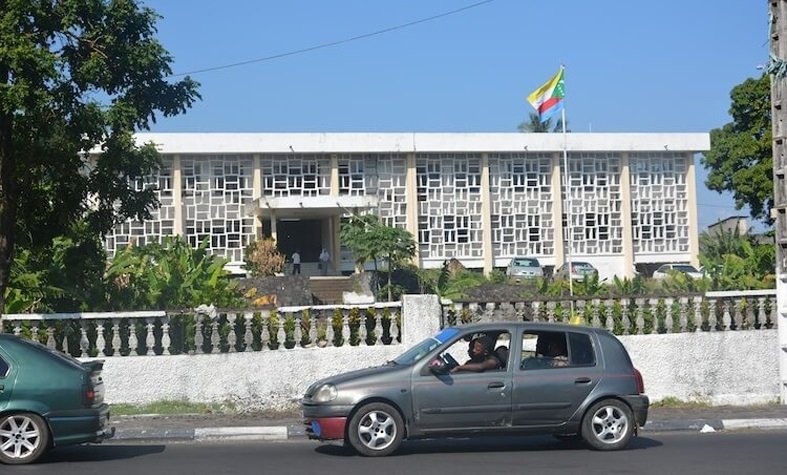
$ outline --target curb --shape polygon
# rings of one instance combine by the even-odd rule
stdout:
[[[179,441],[240,440],[285,440],[307,438],[303,427],[293,425],[287,426],[251,426],[229,427],[215,427],[180,429],[117,429],[113,440],[130,441],[156,440]],[[762,419],[699,419],[656,421],[649,422],[642,428],[642,432],[662,432],[681,431],[710,432],[744,430],[764,430],[787,429],[787,418],[764,418]]]
[[[642,430],[648,432],[679,431],[691,431],[708,432],[723,431],[746,430],[760,430],[787,429],[787,418],[752,418],[750,419],[691,419],[683,420],[651,421],[646,423]]]

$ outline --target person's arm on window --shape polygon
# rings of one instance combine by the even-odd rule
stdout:
[[[469,362],[454,368],[450,371],[452,373],[465,371],[468,372],[481,372],[492,369],[496,369],[499,365],[497,359],[493,357],[487,357],[484,361],[477,363],[473,363]]]

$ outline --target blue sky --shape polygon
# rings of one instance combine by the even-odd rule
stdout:
[[[749,77],[757,77],[768,56],[768,18],[766,0],[660,0],[656,2],[614,0],[564,1],[493,0],[467,10],[390,32],[290,56],[192,75],[201,85],[202,100],[183,116],[160,120],[152,130],[166,132],[513,132],[531,110],[524,97],[554,74],[561,63],[566,65],[566,110],[570,128],[577,132],[707,132],[729,121],[730,89]],[[174,57],[174,73],[183,73],[268,57],[364,35],[473,5],[482,0],[228,0],[150,0],[143,2],[164,17],[158,24],[160,40]],[[736,211],[731,197],[705,189],[705,170],[698,166],[699,223],[701,228],[730,215],[747,214],[746,210]]]

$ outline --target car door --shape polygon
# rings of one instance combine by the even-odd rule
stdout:
[[[14,372],[15,371],[11,363],[10,356],[0,348],[0,411],[6,408],[10,399],[13,390]]]
[[[505,368],[477,373],[471,372],[463,372],[437,375],[428,370],[428,365],[413,374],[412,385],[413,415],[418,428],[423,431],[458,430],[501,427],[511,427],[511,383],[512,373],[510,363]],[[467,342],[459,340],[458,344],[466,349]],[[465,361],[459,359],[460,355],[454,355],[458,361]]]
[[[513,372],[512,426],[530,428],[559,426],[566,423],[598,383],[602,375],[593,336],[586,332],[550,331],[524,331],[520,340],[520,360]],[[561,338],[566,341],[567,354],[565,360],[560,359],[558,364],[544,354],[543,348],[539,348],[538,339]]]

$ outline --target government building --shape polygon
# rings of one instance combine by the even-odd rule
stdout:
[[[342,246],[339,235],[340,224],[354,213],[376,213],[385,224],[410,230],[418,245],[417,262],[422,268],[440,267],[446,259],[455,258],[467,267],[489,272],[495,268],[505,268],[513,257],[537,257],[543,266],[558,266],[569,259],[591,262],[603,278],[632,276],[636,267],[665,262],[698,262],[698,239],[695,154],[710,149],[708,133],[571,133],[567,134],[485,133],[153,133],[137,135],[138,143],[154,142],[163,157],[159,174],[138,185],[155,189],[161,205],[147,222],[130,221],[116,227],[105,239],[109,255],[128,245],[155,242],[167,235],[183,235],[194,247],[207,237],[210,253],[228,258],[230,271],[242,272],[244,246],[263,235],[273,237],[287,256],[298,250],[304,262],[316,262],[322,247],[330,252],[334,270],[353,271],[352,255]]]

